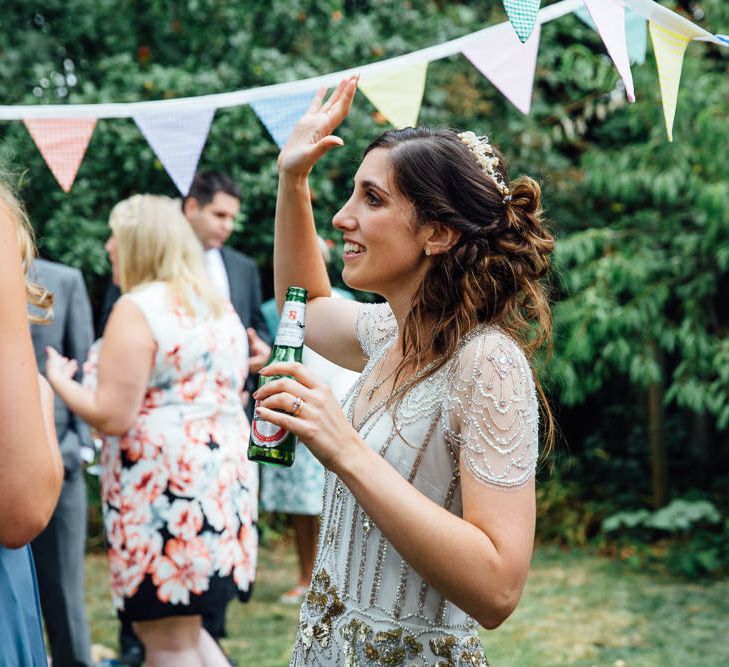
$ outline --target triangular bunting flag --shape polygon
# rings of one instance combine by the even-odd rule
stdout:
[[[96,122],[96,118],[46,119],[25,119],[24,124],[37,146],[46,163],[64,192],[69,192],[72,186],[94,129]]]
[[[530,112],[532,94],[540,36],[540,28],[538,24],[526,43],[521,43],[507,24],[501,24],[488,32],[479,43],[463,49],[463,55],[492,82],[516,108],[526,115]]]
[[[504,7],[510,22],[520,41],[525,42],[529,39],[535,27],[540,4],[540,0],[504,0]]]
[[[359,80],[358,87],[381,113],[398,129],[416,125],[422,101],[427,71],[427,61],[406,66],[400,69],[367,75],[363,75]]]
[[[684,54],[690,38],[666,29],[650,20],[649,27],[657,64],[660,88],[668,140],[673,141],[673,126]]]
[[[133,118],[169,175],[182,195],[186,196],[189,191],[210,127],[215,111],[214,109],[202,109],[193,111],[178,110],[173,112],[151,112],[135,114]]]
[[[631,9],[625,8],[625,29],[627,46],[629,61],[632,64],[644,64],[647,45],[647,20]],[[574,11],[577,16],[594,30],[598,30],[587,8],[581,7]]]
[[[301,93],[252,101],[250,105],[258,116],[278,146],[282,148],[286,142],[295,124],[308,108],[316,92],[312,90]]]
[[[586,6],[590,13],[593,20],[610,56],[614,63],[625,86],[627,96],[631,103],[635,101],[634,86],[629,61],[626,40],[625,9],[621,0],[584,0]]]

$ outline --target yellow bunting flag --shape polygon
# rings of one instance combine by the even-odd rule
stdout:
[[[398,129],[416,125],[422,101],[427,71],[427,61],[406,66],[400,69],[377,72],[370,75],[363,75],[359,82],[358,87],[381,113]]]
[[[649,24],[649,28],[656,58],[663,108],[668,140],[673,142],[673,129],[681,72],[685,50],[691,38],[667,29],[651,20]]]

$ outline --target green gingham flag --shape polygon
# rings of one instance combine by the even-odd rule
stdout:
[[[540,0],[504,0],[504,6],[508,17],[517,35],[522,43],[527,41],[531,34],[534,28],[540,4]]]

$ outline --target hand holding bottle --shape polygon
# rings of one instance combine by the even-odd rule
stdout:
[[[358,435],[344,414],[338,401],[326,384],[317,378],[302,364],[295,362],[274,362],[260,371],[263,376],[285,376],[267,383],[259,388],[253,395],[257,402],[257,410],[262,418],[294,434],[304,443],[326,468],[336,471],[356,443],[361,442]]]

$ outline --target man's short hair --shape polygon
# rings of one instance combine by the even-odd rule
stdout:
[[[201,208],[210,203],[218,192],[222,192],[242,201],[242,195],[241,191],[232,179],[219,171],[210,170],[208,171],[200,171],[196,173],[187,196],[183,198],[182,203],[183,210],[186,202],[190,199],[195,199]]]

